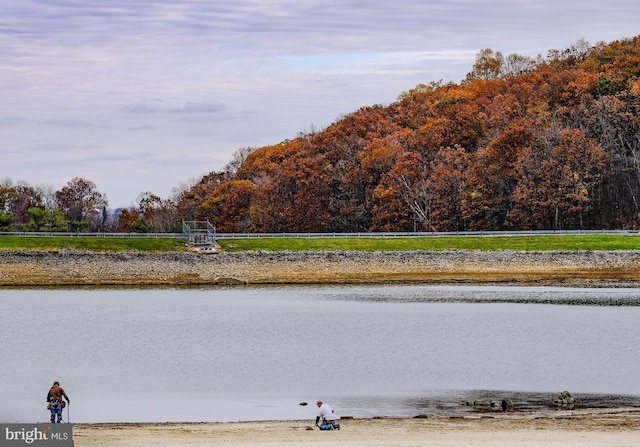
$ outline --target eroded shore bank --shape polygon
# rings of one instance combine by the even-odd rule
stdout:
[[[536,252],[506,251],[489,252],[483,251],[405,251],[383,252],[339,251],[315,252],[159,253],[124,252],[120,253],[100,253],[71,250],[49,251],[14,251],[0,251],[0,286],[26,287],[95,285],[100,286],[177,286],[223,284],[352,284],[414,282],[428,283],[523,284],[628,287],[640,287],[640,251],[540,251]]]

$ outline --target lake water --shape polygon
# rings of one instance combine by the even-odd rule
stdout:
[[[509,397],[525,410],[533,401],[548,405],[558,392],[566,389],[585,401],[638,405],[640,358],[640,289],[582,289],[539,287],[411,286],[265,287],[194,289],[135,289],[3,290],[0,295],[1,382],[5,405],[0,407],[0,422],[47,422],[45,395],[54,380],[59,380],[73,402],[63,416],[72,422],[223,421],[293,419],[314,419],[317,398],[331,403],[338,414],[357,417],[400,416],[463,410],[465,400]]]

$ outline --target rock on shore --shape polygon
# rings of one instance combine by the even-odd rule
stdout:
[[[150,285],[161,286],[221,284],[339,284],[412,282],[429,283],[502,283],[635,286],[640,284],[640,251],[544,251],[534,252],[512,251],[417,251],[365,252],[357,251],[204,253],[182,252],[158,253],[125,252],[117,253],[98,253],[64,249],[57,251],[0,251],[0,286],[31,287],[35,286],[114,285]]]

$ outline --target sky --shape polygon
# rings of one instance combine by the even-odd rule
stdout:
[[[549,50],[563,50],[582,39],[592,45],[640,35],[640,2],[636,0],[447,0],[16,0],[0,1],[0,183],[24,181],[31,185],[60,189],[75,177],[87,178],[108,198],[110,208],[135,206],[140,194],[147,191],[167,199],[208,172],[222,170],[238,149],[276,144],[305,132],[318,131],[364,106],[392,104],[402,92],[430,82],[460,82],[470,72],[478,52],[487,48],[505,55],[546,56]]]

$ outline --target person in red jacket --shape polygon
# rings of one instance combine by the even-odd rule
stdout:
[[[62,398],[66,399],[66,403],[70,404],[70,400],[63,389],[60,386],[59,382],[55,381],[49,391],[47,395],[48,408],[50,409],[51,415],[51,423],[62,423],[62,411],[66,404]]]

